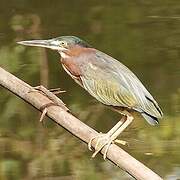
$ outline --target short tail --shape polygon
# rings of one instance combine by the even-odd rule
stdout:
[[[147,112],[143,112],[141,113],[142,115],[150,125],[155,125],[159,124],[159,122],[157,118],[146,113]]]

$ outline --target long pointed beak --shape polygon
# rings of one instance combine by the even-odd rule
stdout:
[[[62,47],[61,47],[58,42],[59,41],[57,41],[54,39],[51,39],[47,40],[35,40],[21,41],[16,43],[27,46],[32,46],[41,47],[48,48],[54,50],[56,50],[61,51],[66,49]]]
[[[26,41],[21,41],[16,43],[27,46],[35,46],[40,47],[51,48],[50,41],[51,40],[30,40]]]

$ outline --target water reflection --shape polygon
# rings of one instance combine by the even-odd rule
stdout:
[[[122,134],[122,138],[130,143],[130,147],[124,147],[128,152],[166,179],[179,179],[180,158],[179,154],[180,144],[180,91],[179,80],[180,76],[179,49],[179,31],[180,27],[178,14],[180,7],[179,1],[146,1],[113,1],[105,3],[94,1],[89,2],[78,0],[72,1],[70,6],[68,1],[56,1],[50,2],[46,0],[42,4],[35,1],[16,1],[12,4],[5,2],[1,2],[0,30],[0,65],[32,85],[44,84],[49,87],[60,87],[68,91],[62,97],[74,114],[88,124],[100,131],[105,132],[113,126],[118,120],[119,116],[94,100],[67,76],[58,63],[59,56],[54,52],[36,48],[28,48],[16,45],[15,42],[24,39],[48,38],[60,35],[77,35],[88,41],[94,46],[120,60],[136,73],[162,106],[165,116],[159,127],[150,127],[138,114],[134,123]],[[39,113],[34,109],[4,89],[0,87],[0,102],[1,106],[0,113],[0,179],[29,179],[33,178],[42,179],[46,178],[71,179],[120,179],[130,179],[130,177],[122,171],[98,157],[94,161],[90,160],[91,154],[85,145],[60,127],[47,120],[43,126],[38,121]]]

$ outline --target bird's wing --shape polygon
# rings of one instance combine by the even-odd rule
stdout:
[[[136,102],[132,95],[127,89],[122,86],[120,86],[118,82],[112,74],[111,73],[113,72],[107,72],[107,71],[96,66],[96,70],[91,63],[90,65],[86,65],[88,66],[85,73],[83,73],[83,76],[81,76],[82,83],[84,88],[93,96],[97,99],[104,104],[109,105],[116,106],[129,107],[129,108],[133,107]]]
[[[84,88],[93,96],[103,103],[107,105],[118,106],[126,107],[134,109],[140,112],[146,112],[146,113],[159,118],[163,115],[157,103],[151,95],[146,89],[137,77],[124,65],[115,59],[100,51],[95,50],[97,52],[86,56],[85,55],[83,68],[81,63],[81,69],[82,73],[81,78]]]

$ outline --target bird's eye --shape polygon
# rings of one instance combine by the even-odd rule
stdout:
[[[65,46],[67,45],[67,43],[63,41],[62,42],[61,40],[60,45]]]

